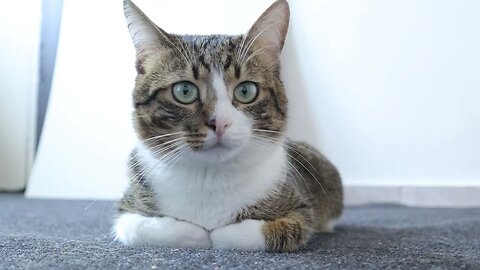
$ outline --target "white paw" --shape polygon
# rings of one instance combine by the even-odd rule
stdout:
[[[239,223],[227,225],[226,226],[215,229],[210,233],[210,237],[213,247],[217,249],[226,249],[249,250],[265,250],[265,238],[262,231],[262,227],[265,221],[261,220],[253,220],[249,219],[243,221]]]
[[[128,213],[123,213],[115,222],[113,230],[115,234],[115,239],[126,245],[145,245],[149,244],[173,247],[200,248],[209,248],[211,245],[208,232],[203,228],[188,222],[180,221],[170,217],[146,217],[138,214]]]

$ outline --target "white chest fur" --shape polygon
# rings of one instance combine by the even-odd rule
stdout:
[[[173,168],[165,169],[158,169],[152,173],[149,179],[157,195],[158,205],[164,214],[180,220],[188,221],[201,226],[209,230],[229,224],[243,207],[250,205],[268,196],[284,178],[286,163],[286,154],[283,147],[276,147],[273,151],[262,157],[253,157],[247,152],[234,160],[221,165],[209,164],[198,165],[191,162],[178,162]],[[145,162],[157,162],[143,147],[139,147],[139,152]]]

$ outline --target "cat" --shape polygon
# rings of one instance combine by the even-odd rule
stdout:
[[[157,245],[171,247],[258,250],[276,252],[293,252],[304,246],[315,232],[324,232],[330,230],[330,223],[341,215],[343,207],[343,193],[341,179],[337,170],[322,154],[306,143],[289,140],[286,136],[287,114],[287,100],[280,74],[280,57],[289,25],[289,4],[284,0],[277,0],[263,13],[245,35],[179,35],[167,33],[156,25],[131,1],[124,0],[124,11],[136,52],[136,82],[133,94],[133,123],[140,142],[129,159],[131,183],[118,204],[118,215],[114,222],[113,231],[117,240],[127,245]]]

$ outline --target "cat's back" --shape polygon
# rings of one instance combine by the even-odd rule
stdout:
[[[313,147],[306,143],[292,140],[288,140],[285,145],[288,157],[289,167],[288,181],[291,181],[292,185],[298,188],[302,196],[306,197],[314,207],[315,215],[318,220],[317,224],[325,224],[326,220],[334,219],[340,216],[343,208],[343,192],[340,174],[334,165],[323,155]],[[317,228],[321,230],[325,230],[328,228]]]

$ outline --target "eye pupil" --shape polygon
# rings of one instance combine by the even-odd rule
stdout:
[[[198,88],[193,84],[189,82],[183,81],[184,82],[179,82],[174,84],[172,88],[173,95],[178,102],[185,104],[190,104],[194,102],[198,97]]]
[[[245,104],[250,103],[254,101],[256,97],[258,92],[257,85],[253,82],[249,81],[245,81],[237,86],[235,90],[234,95],[235,99],[241,103]]]

